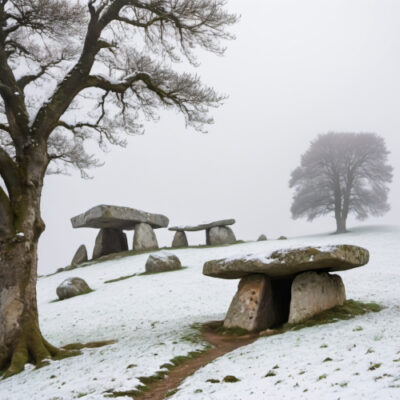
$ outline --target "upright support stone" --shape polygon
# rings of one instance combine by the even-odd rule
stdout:
[[[206,244],[209,245],[215,245],[232,244],[236,242],[236,238],[231,228],[226,226],[220,226],[216,227],[213,227],[209,229],[206,230]]]
[[[289,318],[289,323],[298,323],[304,321],[321,312],[339,305],[343,305],[346,299],[345,288],[342,280],[339,275],[331,275],[326,272],[305,272],[297,275],[293,282],[291,292],[291,300]]]
[[[120,229],[105,228],[100,230],[96,238],[95,245],[93,253],[93,259],[99,258],[101,256],[128,250],[128,246],[126,234]]]
[[[145,250],[158,249],[158,244],[156,236],[152,227],[148,224],[144,223],[140,223],[135,226],[135,231],[133,241],[133,250]]]
[[[188,247],[188,242],[187,237],[184,231],[176,231],[176,232],[173,239],[172,246],[174,248],[184,247]]]
[[[71,265],[77,265],[82,263],[88,261],[87,250],[85,245],[83,243],[77,250],[71,262]]]
[[[288,311],[288,307],[290,299],[290,281],[286,284],[280,281],[276,289],[274,287],[274,281],[262,274],[252,274],[241,279],[239,283],[238,290],[231,303],[224,322],[224,327],[229,328],[238,327],[250,331],[258,331],[267,329],[287,320]],[[285,311],[281,305],[287,303],[287,308]],[[284,297],[287,297],[286,302]]]

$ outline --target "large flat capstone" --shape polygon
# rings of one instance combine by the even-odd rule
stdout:
[[[149,225],[153,228],[162,228],[168,226],[169,220],[165,215],[150,213],[136,209],[125,207],[106,205],[98,205],[81,214],[71,218],[71,221],[73,228],[78,228],[85,227],[102,229],[103,228],[109,228],[125,230],[133,230],[138,223],[145,223]]]
[[[208,229],[215,227],[217,227],[229,225],[233,225],[235,223],[235,219],[225,219],[221,220],[206,222],[197,225],[175,226],[167,228],[171,231],[198,231]]]
[[[362,266],[368,263],[369,259],[369,254],[368,250],[357,246],[349,245],[332,245],[321,247],[308,247],[279,250],[267,253],[244,255],[209,261],[204,264],[203,270],[203,274],[209,276],[218,278],[231,279],[241,278],[250,274],[264,274],[272,278],[285,278],[292,277],[301,272],[319,270],[327,272],[332,271],[341,271]]]

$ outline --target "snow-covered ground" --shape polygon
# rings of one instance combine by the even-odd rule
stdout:
[[[132,390],[139,384],[138,377],[151,375],[172,358],[203,347],[205,343],[190,342],[187,337],[197,332],[191,328],[192,323],[223,319],[238,282],[204,277],[201,272],[204,262],[211,259],[286,247],[340,243],[360,245],[370,250],[371,260],[366,267],[340,273],[345,283],[348,298],[379,303],[386,307],[383,311],[332,324],[309,328],[276,336],[261,338],[249,346],[243,347],[216,360],[185,380],[175,395],[169,398],[176,400],[241,399],[400,399],[400,228],[390,227],[361,228],[344,235],[324,235],[295,238],[284,241],[255,242],[217,248],[173,250],[187,269],[154,275],[140,275],[106,285],[104,281],[143,271],[148,254],[139,255],[113,261],[109,261],[39,279],[38,294],[41,327],[46,338],[55,345],[117,338],[117,343],[97,349],[84,350],[84,355],[54,362],[38,370],[29,367],[21,374],[0,382],[0,400],[37,400],[104,399],[105,390]],[[56,287],[65,279],[74,275],[85,279],[94,292],[68,300],[53,302],[56,298]],[[235,375],[240,381],[234,383],[208,383],[209,378],[222,380],[227,375]],[[264,377],[272,369],[274,376]]]

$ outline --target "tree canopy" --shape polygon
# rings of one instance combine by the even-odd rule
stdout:
[[[64,173],[69,166],[77,167],[85,178],[88,169],[99,164],[98,160],[87,152],[87,143],[96,142],[103,148],[107,143],[125,145],[125,134],[143,133],[142,120],[157,118],[159,109],[174,109],[184,116],[186,124],[200,130],[213,122],[208,109],[219,106],[225,97],[202,83],[197,75],[174,68],[175,63],[185,60],[193,66],[197,65],[196,50],[200,49],[217,54],[225,53],[220,41],[233,38],[226,29],[236,21],[237,17],[225,10],[226,0],[90,0],[85,6],[79,0],[0,0],[0,177],[0,292],[2,300],[0,304],[0,370],[7,369],[5,377],[19,372],[30,358],[39,366],[46,359],[60,355],[60,350],[51,345],[43,338],[39,327],[36,294],[37,266],[37,249],[39,238],[45,227],[40,208],[45,173]]]
[[[291,210],[294,219],[305,217],[310,221],[321,215],[334,214],[337,225],[337,232],[346,232],[346,221],[349,214],[353,214],[360,220],[366,219],[369,215],[380,216],[389,210],[388,197],[389,190],[388,185],[392,178],[392,167],[387,163],[388,152],[383,138],[373,133],[330,133],[319,135],[316,140],[312,141],[307,151],[301,156],[301,165],[292,172],[289,186],[295,190]]]

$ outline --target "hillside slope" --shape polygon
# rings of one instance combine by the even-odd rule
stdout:
[[[39,279],[38,296],[41,327],[46,338],[55,345],[111,339],[117,339],[117,343],[101,348],[84,350],[81,356],[53,362],[48,366],[35,371],[28,366],[24,372],[0,383],[0,399],[35,400],[105,399],[104,392],[108,390],[132,390],[140,383],[137,377],[153,375],[165,363],[175,357],[206,346],[196,338],[197,331],[190,325],[223,318],[239,282],[208,278],[201,274],[203,263],[208,260],[244,252],[252,252],[289,247],[343,243],[360,245],[370,250],[372,259],[366,267],[341,273],[346,287],[348,298],[379,303],[386,307],[383,311],[328,325],[303,329],[268,338],[261,338],[254,343],[224,356],[203,368],[185,381],[172,399],[260,399],[264,398],[307,399],[335,399],[376,398],[385,399],[398,398],[400,387],[400,341],[398,333],[400,325],[399,289],[400,275],[400,229],[392,227],[363,228],[344,235],[318,235],[279,241],[254,242],[216,248],[173,250],[187,268],[180,271],[151,275],[140,275],[112,283],[103,282],[120,277],[143,272],[147,254],[138,255],[101,263]],[[86,280],[95,292],[63,301],[56,301],[56,287],[63,280],[76,275]],[[209,378],[221,380],[226,375],[235,375],[241,381],[234,383],[206,383]],[[275,375],[264,377],[270,369]]]

